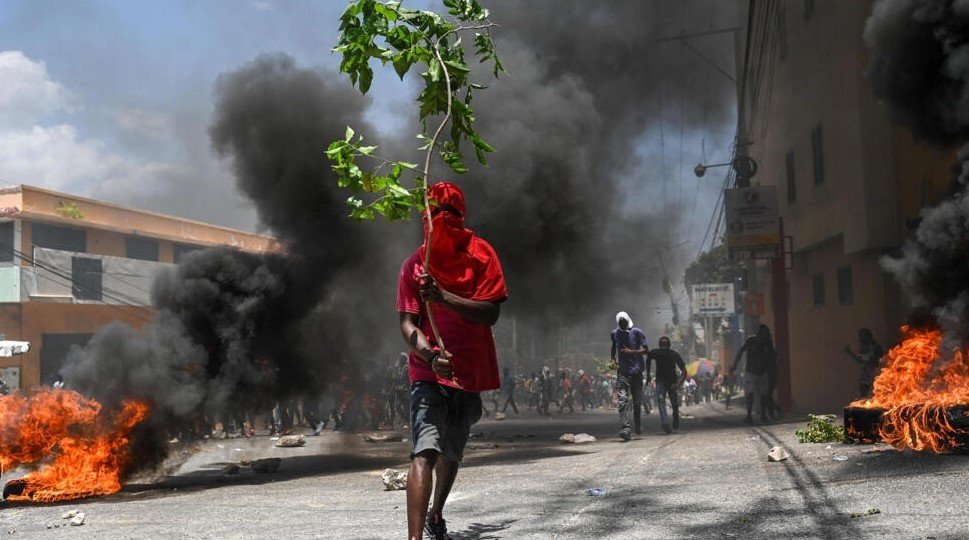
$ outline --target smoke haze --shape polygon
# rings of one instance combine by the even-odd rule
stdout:
[[[332,70],[300,68],[290,56],[277,54],[262,56],[219,78],[215,85],[215,108],[209,133],[213,149],[229,165],[239,191],[255,206],[259,220],[285,244],[285,253],[255,255],[222,248],[196,252],[156,281],[152,295],[159,317],[142,333],[117,324],[101,330],[85,349],[73,351],[64,375],[68,385],[111,405],[126,397],[146,398],[153,407],[150,435],[143,436],[147,464],[160,455],[163,431],[203,413],[216,417],[230,407],[268,408],[273,400],[318,392],[339,374],[357,370],[376,374],[402,345],[393,306],[399,264],[420,243],[420,224],[352,223],[346,216],[346,193],[338,189],[322,153],[328,142],[341,137],[347,124],[368,135],[377,133],[364,119],[368,101]],[[508,74],[477,95],[478,130],[497,148],[487,168],[474,167],[471,174],[455,177],[438,167],[436,175],[454,179],[468,194],[468,223],[497,248],[509,281],[511,301],[503,308],[547,343],[555,339],[548,329],[569,325],[606,336],[615,310],[628,309],[640,323],[661,292],[655,252],[676,242],[686,209],[674,202],[657,205],[653,199],[666,171],[636,151],[641,139],[664,114],[661,81],[670,78],[692,88],[680,96],[682,121],[692,130],[725,120],[732,105],[732,83],[702,86],[692,63],[675,62],[661,53],[662,22],[672,8],[662,3],[614,3],[591,14],[577,2],[495,3],[491,13],[503,25],[496,36]],[[737,6],[709,0],[676,8],[682,20],[734,21]],[[408,155],[416,145],[408,132],[407,138],[376,140],[389,155]],[[557,353],[544,345],[536,354],[546,357]],[[532,367],[538,358],[521,358],[523,367]]]
[[[914,0],[882,0],[876,3],[865,28],[864,39],[871,54],[869,76],[876,94],[888,103],[893,119],[911,128],[915,136],[940,145],[964,144],[969,137],[969,4],[962,2]],[[958,156],[962,163],[956,193],[952,198],[922,212],[922,219],[913,240],[907,242],[900,257],[883,259],[883,265],[897,280],[917,311],[929,312],[943,329],[950,344],[963,345],[969,336],[969,254],[969,198],[966,191],[966,173],[969,169],[969,147],[964,147]]]

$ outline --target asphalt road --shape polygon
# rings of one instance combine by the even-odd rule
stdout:
[[[646,419],[647,433],[627,443],[619,442],[617,413],[611,410],[543,418],[527,411],[501,422],[485,418],[474,430],[483,435],[472,442],[445,515],[454,538],[475,539],[518,538],[563,539],[617,538],[656,539],[697,538],[906,538],[969,539],[969,455],[930,456],[899,452],[883,446],[797,443],[793,431],[804,424],[794,419],[766,426],[744,426],[739,411],[724,412],[721,406],[702,405],[687,409],[680,431],[672,435],[661,434],[656,413]],[[299,449],[275,448],[268,438],[217,440],[175,447],[166,477],[134,479],[117,495],[56,505],[0,505],[0,535],[4,538],[404,538],[406,521],[404,491],[384,492],[379,473],[386,467],[406,468],[409,443],[365,443],[361,434],[327,433]],[[219,473],[224,464],[273,455],[283,459],[276,474],[259,475],[246,468],[236,477]],[[85,526],[47,529],[68,509],[80,509],[87,515]],[[580,447],[556,442],[563,432],[588,432],[600,440]],[[780,463],[769,463],[765,455],[774,444],[784,446],[793,456]],[[605,488],[605,496],[589,497],[588,488]],[[878,514],[851,517],[875,509]]]

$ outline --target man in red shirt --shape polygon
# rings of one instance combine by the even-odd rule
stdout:
[[[411,388],[411,422],[413,433],[412,463],[407,482],[408,539],[420,540],[425,529],[433,539],[448,539],[443,508],[456,476],[471,429],[483,412],[479,393],[501,387],[491,326],[498,320],[501,303],[508,297],[502,269],[494,249],[464,226],[466,209],[464,195],[458,187],[446,181],[430,186],[433,232],[430,245],[427,241],[428,223],[425,217],[425,243],[403,263],[399,277],[397,302],[402,336],[410,349],[408,365]],[[444,346],[436,342],[427,313],[429,305]],[[434,471],[437,478],[432,508],[428,511]],[[426,249],[430,249],[429,271],[424,271]]]

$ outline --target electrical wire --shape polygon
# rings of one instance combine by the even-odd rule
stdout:
[[[14,256],[23,262],[27,262],[36,268],[43,270],[56,277],[60,278],[65,281],[51,280],[59,285],[80,289],[92,293],[97,292],[96,288],[87,286],[76,282],[71,275],[64,273],[58,268],[39,261],[5,243],[0,243],[0,250],[9,250]],[[101,296],[118,303],[114,304],[104,303],[102,304],[138,318],[148,323],[154,318],[144,316],[139,310],[151,307],[127,302],[130,300],[114,295],[122,293],[101,287]],[[139,311],[126,311],[134,308]]]

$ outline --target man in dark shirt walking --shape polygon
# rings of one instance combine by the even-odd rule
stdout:
[[[761,410],[760,417],[761,423],[768,423],[768,408],[773,406],[773,401],[770,396],[771,390],[771,376],[776,364],[776,355],[769,328],[762,324],[759,328],[757,335],[747,339],[736,355],[734,364],[731,369],[731,374],[735,373],[743,354],[747,354],[744,385],[747,414],[744,423],[753,424],[752,413],[755,397],[760,397]]]
[[[611,351],[611,357],[614,362],[618,355],[618,370],[616,386],[618,397],[618,405],[621,423],[620,437],[626,442],[631,439],[630,416],[632,411],[635,424],[635,434],[641,434],[641,406],[644,366],[645,366],[644,356],[648,351],[646,336],[639,328],[633,326],[631,319],[626,312],[622,311],[616,315],[617,327],[611,333],[612,346]]]
[[[652,361],[656,360],[656,395],[662,428],[666,434],[672,433],[667,413],[666,404],[667,396],[672,406],[672,429],[679,429],[679,398],[676,391],[679,382],[675,371],[678,366],[682,377],[686,377],[686,366],[681,356],[675,351],[671,349],[671,343],[668,337],[664,336],[659,339],[659,348],[649,351],[647,355],[645,371],[647,375],[646,383],[650,382],[649,374]]]

